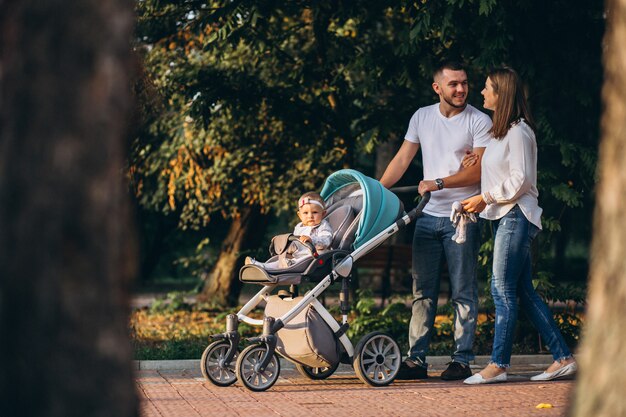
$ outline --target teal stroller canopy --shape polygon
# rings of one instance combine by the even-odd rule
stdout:
[[[355,250],[395,222],[402,214],[402,204],[396,195],[384,187],[376,180],[351,169],[343,169],[332,174],[327,178],[320,195],[326,200],[338,191],[349,185],[358,184],[363,193],[363,206],[353,245]]]

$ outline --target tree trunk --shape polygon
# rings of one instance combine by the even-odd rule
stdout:
[[[241,254],[243,250],[254,248],[262,241],[266,227],[266,219],[259,212],[257,208],[246,207],[242,211],[240,216],[233,219],[226,237],[224,241],[217,261],[213,269],[209,274],[202,291],[198,296],[198,301],[209,301],[219,305],[236,305],[238,300],[241,287],[238,277],[239,270],[243,264],[244,259]]]
[[[131,108],[129,63],[133,16],[132,2],[121,0],[75,0],[57,1],[16,0],[0,2],[0,321],[2,370],[0,374],[0,416],[137,416],[138,412],[131,362],[132,352],[128,338],[128,289],[135,272],[135,235],[130,223],[128,192],[123,177],[129,115]]]
[[[626,240],[626,224],[623,213],[626,206],[626,171],[623,166],[626,159],[626,67],[626,0],[606,0],[607,28],[604,45],[604,65],[605,79],[602,93],[604,108],[601,124],[602,137],[599,156],[599,180],[594,217],[594,236],[592,244],[589,293],[584,335],[582,341],[579,360],[580,370],[577,380],[576,393],[573,397],[573,415],[582,417],[591,416],[626,416],[626,404],[623,397],[626,384],[626,284]]]
[[[392,134],[388,140],[379,144],[376,149],[375,160],[375,178],[380,179],[398,150],[398,137]]]

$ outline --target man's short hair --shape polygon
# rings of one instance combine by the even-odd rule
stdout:
[[[466,68],[460,61],[454,60],[445,60],[440,63],[436,68],[433,73],[433,81],[436,81],[436,78],[442,74],[444,70],[448,69],[454,71],[463,71],[467,72]]]

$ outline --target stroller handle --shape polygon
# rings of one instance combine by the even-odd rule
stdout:
[[[400,187],[395,187],[388,189],[395,194],[406,193],[414,193],[418,191],[418,186],[404,186]]]
[[[422,198],[417,206],[407,214],[409,217],[411,222],[412,222],[418,217],[422,214],[422,211],[430,199],[431,195],[431,192],[425,192]]]
[[[415,208],[421,212],[426,205],[430,199],[431,195],[431,193],[432,192],[429,191],[425,192],[417,207]]]

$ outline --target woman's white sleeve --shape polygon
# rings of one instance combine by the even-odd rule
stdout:
[[[531,179],[536,168],[535,147],[532,138],[520,128],[513,128],[508,132],[509,160],[509,171],[507,179],[483,193],[483,198],[487,204],[502,203],[509,203],[515,201],[524,194],[531,189],[532,185]]]

